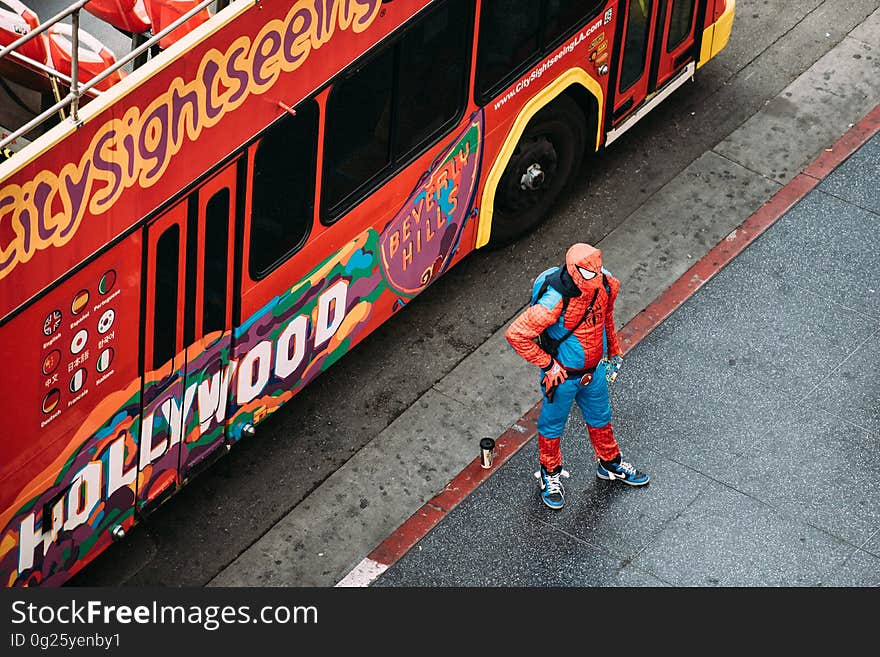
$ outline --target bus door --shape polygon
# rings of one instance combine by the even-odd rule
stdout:
[[[224,450],[226,444],[225,419],[232,368],[231,363],[233,260],[236,164],[230,164],[146,227],[145,251],[146,271],[143,401],[138,490],[139,510],[154,506]]]
[[[651,90],[659,89],[679,72],[691,61],[696,62],[699,58],[693,51],[696,38],[695,26],[700,2],[693,0],[665,0],[665,10],[660,18],[662,25],[662,36],[655,48],[655,79]]]
[[[656,93],[677,76],[680,76],[679,84],[687,80],[694,71],[688,64],[697,60],[694,50],[699,5],[705,0],[623,0],[620,5],[620,11],[625,12],[620,51],[618,56],[617,85],[612,116],[612,127],[607,142],[611,142],[679,85],[671,85],[661,93]]]

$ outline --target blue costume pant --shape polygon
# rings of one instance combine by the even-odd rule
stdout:
[[[542,406],[538,424],[538,432],[546,438],[559,438],[563,433],[573,401],[577,403],[586,424],[590,427],[598,428],[603,427],[611,421],[611,409],[604,362],[600,362],[593,374],[591,382],[587,386],[580,385],[580,378],[568,379],[556,388],[552,402],[548,402],[545,394],[542,400]],[[542,393],[546,392],[542,384]]]
[[[608,461],[612,460],[618,456],[620,451],[614,436],[611,420],[611,411],[605,365],[603,361],[597,367],[589,384],[581,385],[580,378],[570,379],[556,387],[552,402],[543,397],[541,412],[538,422],[538,437],[539,455],[541,463],[548,471],[555,471],[562,463],[560,440],[570,412],[572,401],[577,403],[588,429],[589,437],[597,458]]]

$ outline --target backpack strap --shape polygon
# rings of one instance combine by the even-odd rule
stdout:
[[[585,321],[586,317],[590,315],[592,311],[598,296],[598,287],[595,291],[590,303],[579,321],[560,338],[556,339],[551,338],[545,328],[540,337],[540,346],[555,359],[559,346],[572,335],[577,328]],[[603,276],[602,282],[610,301],[611,291],[607,278],[603,270],[602,276]],[[564,325],[565,312],[570,298],[562,294],[563,304],[561,316]],[[546,291],[549,286],[549,281],[545,280],[540,289],[536,299],[540,299]]]
[[[579,321],[570,329],[567,332],[562,338],[558,340],[558,344],[562,344],[585,320],[587,316],[591,314],[593,307],[598,296],[598,289],[596,289],[589,305]]]
[[[546,276],[537,294],[534,299],[534,303],[537,303],[543,296],[551,285],[549,280],[549,276]],[[562,306],[561,317],[564,317],[566,311],[570,300],[570,298],[564,294],[560,293],[562,298]]]

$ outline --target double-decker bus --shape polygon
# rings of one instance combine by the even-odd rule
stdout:
[[[503,244],[534,228],[578,169],[582,157],[609,145],[725,47],[731,31],[735,0],[79,0],[49,19],[16,0],[0,0],[0,52],[0,80],[4,89],[41,89],[36,113],[2,129],[0,175],[0,405],[8,426],[0,439],[0,578],[6,586],[60,585],[233,445],[474,248]],[[128,53],[110,53],[82,27],[86,16],[105,21],[131,39]]]

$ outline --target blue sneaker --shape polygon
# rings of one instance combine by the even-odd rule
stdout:
[[[540,496],[545,505],[552,509],[558,510],[564,506],[564,488],[560,480],[561,477],[568,478],[570,474],[560,466],[552,473],[548,473],[542,464],[539,471],[534,473],[540,484]]]
[[[626,484],[633,486],[639,486],[647,484],[650,479],[649,475],[639,470],[631,464],[621,460],[619,455],[615,461],[606,461],[598,460],[597,465],[597,477],[606,480],[619,480]]]

